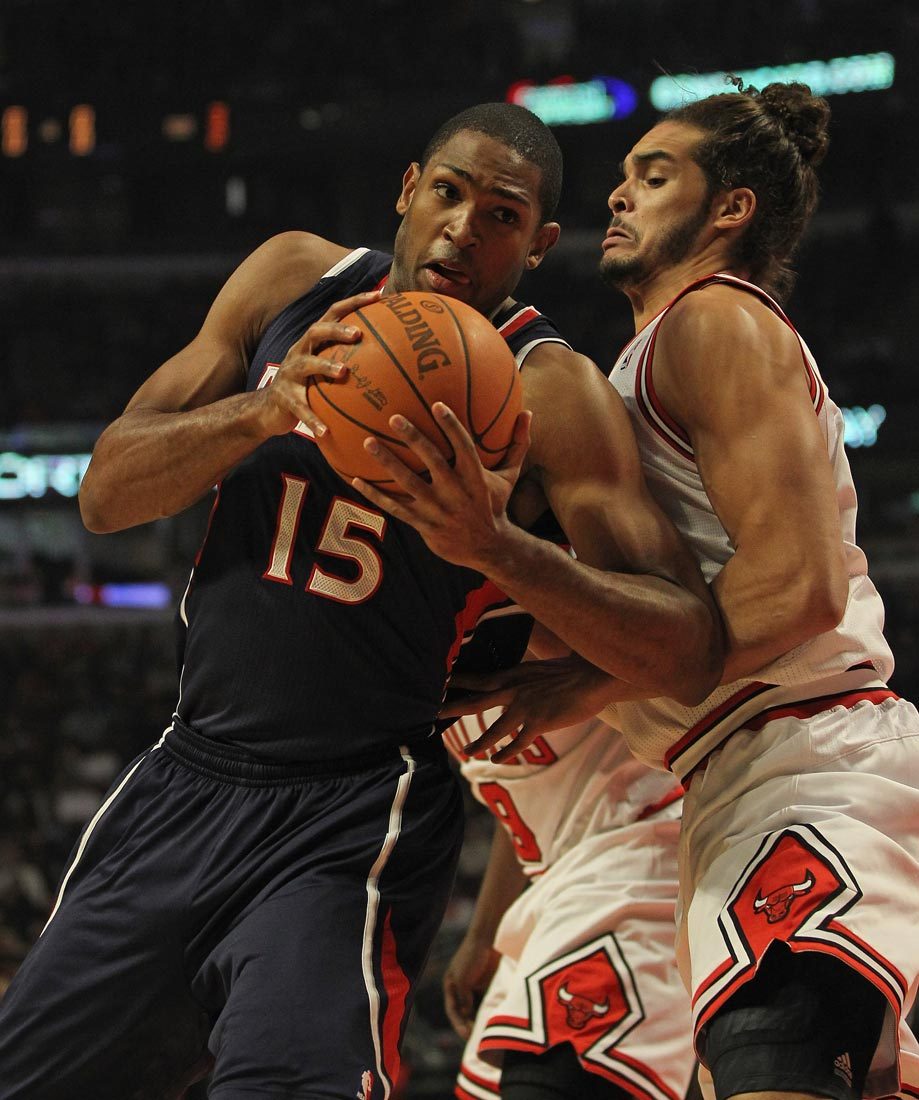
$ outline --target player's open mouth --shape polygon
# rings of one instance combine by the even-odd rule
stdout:
[[[425,268],[436,281],[453,286],[468,285],[471,281],[468,275],[462,270],[440,263],[433,262],[425,265]]]

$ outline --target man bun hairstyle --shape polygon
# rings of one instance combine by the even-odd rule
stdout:
[[[745,186],[756,194],[757,206],[753,219],[737,243],[734,261],[748,269],[752,280],[779,299],[787,298],[795,280],[791,262],[806,226],[816,206],[819,192],[816,169],[824,159],[829,144],[828,127],[830,111],[825,99],[814,96],[807,85],[800,83],[772,83],[759,91],[734,76],[727,77],[739,91],[711,96],[674,109],[666,118],[696,127],[705,133],[692,156],[707,178],[710,193]]]
[[[554,216],[561,193],[562,179],[562,153],[553,132],[534,113],[519,105],[503,102],[493,102],[475,105],[450,118],[439,127],[425,148],[420,164],[423,170],[434,155],[459,132],[466,131],[478,132],[503,143],[537,168],[541,174],[539,197],[542,223],[550,221]]]

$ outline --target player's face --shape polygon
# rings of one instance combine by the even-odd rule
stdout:
[[[703,134],[697,128],[674,122],[663,122],[647,133],[633,148],[623,163],[623,178],[610,194],[608,204],[612,217],[602,244],[601,273],[605,281],[623,289],[640,284],[667,268],[672,267],[694,254],[699,249],[704,229],[710,219],[711,197],[705,175],[690,155]]]
[[[396,237],[393,266],[389,284],[393,291],[426,290],[459,298],[488,315],[515,289],[524,269],[537,266],[558,236],[557,223],[542,224],[539,198],[540,170],[501,142],[474,131],[460,131],[435,153],[422,172],[416,163],[406,172],[396,210],[404,216]]]

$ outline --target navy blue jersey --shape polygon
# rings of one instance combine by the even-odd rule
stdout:
[[[301,428],[265,441],[220,484],[205,540],[180,609],[184,632],[178,717],[187,725],[213,740],[244,747],[260,758],[282,761],[338,759],[393,745],[432,731],[451,667],[464,636],[494,591],[476,571],[448,564],[433,554],[414,529],[375,508],[331,469],[307,431]],[[308,293],[285,308],[268,326],[250,363],[247,390],[269,384],[291,345],[337,301],[378,286],[388,276],[391,256],[360,248],[332,268]],[[532,308],[518,304],[500,309],[493,320],[520,362],[539,341],[564,342],[551,322]]]

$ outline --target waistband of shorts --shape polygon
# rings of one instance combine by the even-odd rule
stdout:
[[[678,769],[671,760],[670,767],[687,789],[694,778],[704,770],[712,754],[735,732],[741,729],[755,733],[774,720],[789,718],[804,720],[838,707],[850,709],[860,703],[866,702],[876,705],[901,697],[883,681],[873,678],[870,665],[866,664],[851,667],[844,673],[815,684],[804,685],[804,690],[799,686],[751,685],[761,691],[747,690],[751,697],[761,696],[745,713],[739,706],[735,720],[722,723],[720,729],[712,728],[699,735],[696,744],[702,751],[688,769]],[[770,705],[765,705],[771,696],[775,701]]]
[[[245,786],[265,787],[294,785],[316,779],[347,776],[394,764],[408,756],[424,760],[446,760],[446,752],[439,737],[425,735],[407,739],[400,745],[388,745],[348,756],[330,759],[281,762],[260,759],[244,749],[212,740],[174,717],[171,728],[164,735],[162,746],[178,762],[210,778]]]

